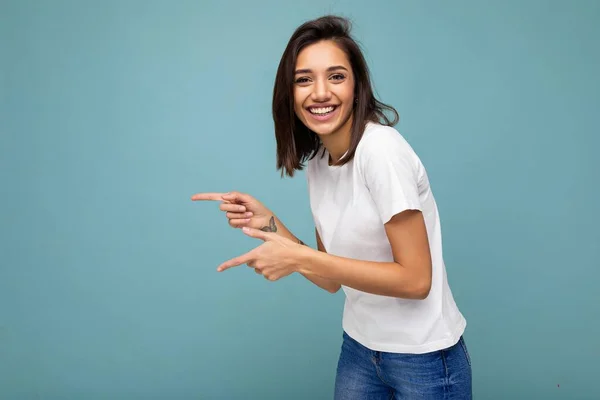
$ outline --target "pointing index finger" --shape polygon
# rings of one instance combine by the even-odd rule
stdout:
[[[223,201],[223,196],[227,193],[198,193],[193,195],[191,198],[194,201],[207,201],[205,200],[214,201]]]
[[[253,251],[251,251],[243,255],[236,257],[225,262],[218,266],[217,271],[221,272],[230,268],[238,266],[250,262],[253,258]]]

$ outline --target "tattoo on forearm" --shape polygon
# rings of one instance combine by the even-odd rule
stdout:
[[[268,232],[277,232],[277,227],[275,223],[274,216],[270,217],[269,226],[267,226],[260,228],[261,231]]]
[[[274,218],[274,216],[273,215],[270,219],[269,224],[268,226],[265,226],[259,229],[262,231],[267,232],[277,232],[277,227]],[[298,239],[298,243],[301,245],[306,245],[302,240]]]

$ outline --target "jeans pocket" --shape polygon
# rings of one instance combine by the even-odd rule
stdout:
[[[470,367],[471,365],[471,360],[470,355],[463,337],[461,336],[460,340],[459,341],[463,350],[467,361]]]

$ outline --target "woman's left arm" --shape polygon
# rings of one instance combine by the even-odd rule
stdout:
[[[384,225],[392,249],[394,262],[365,261],[337,256],[315,250],[309,247],[301,245],[274,233],[255,229],[243,228],[243,232],[249,236],[263,240],[264,243],[245,254],[222,263],[217,269],[220,272],[239,265],[246,264],[270,281],[276,281],[295,272],[314,275],[362,291],[374,294],[409,299],[425,299],[428,295],[431,286],[432,266],[427,234],[422,212],[415,210],[406,210],[395,215]]]
[[[426,228],[422,213],[417,210],[407,210],[393,216],[390,221],[385,224],[385,229],[390,242],[395,262],[386,262],[364,261],[342,257],[315,251],[297,251],[297,272],[313,274],[361,291],[380,295],[411,299],[425,299],[428,295],[430,290],[432,277],[432,264]]]

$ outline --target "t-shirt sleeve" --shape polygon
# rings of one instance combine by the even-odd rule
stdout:
[[[381,220],[386,223],[395,215],[406,210],[421,210],[418,182],[419,177],[418,160],[409,144],[394,130],[389,129],[371,133],[369,137],[364,139],[363,147],[359,156],[360,168],[364,181],[377,208]]]

